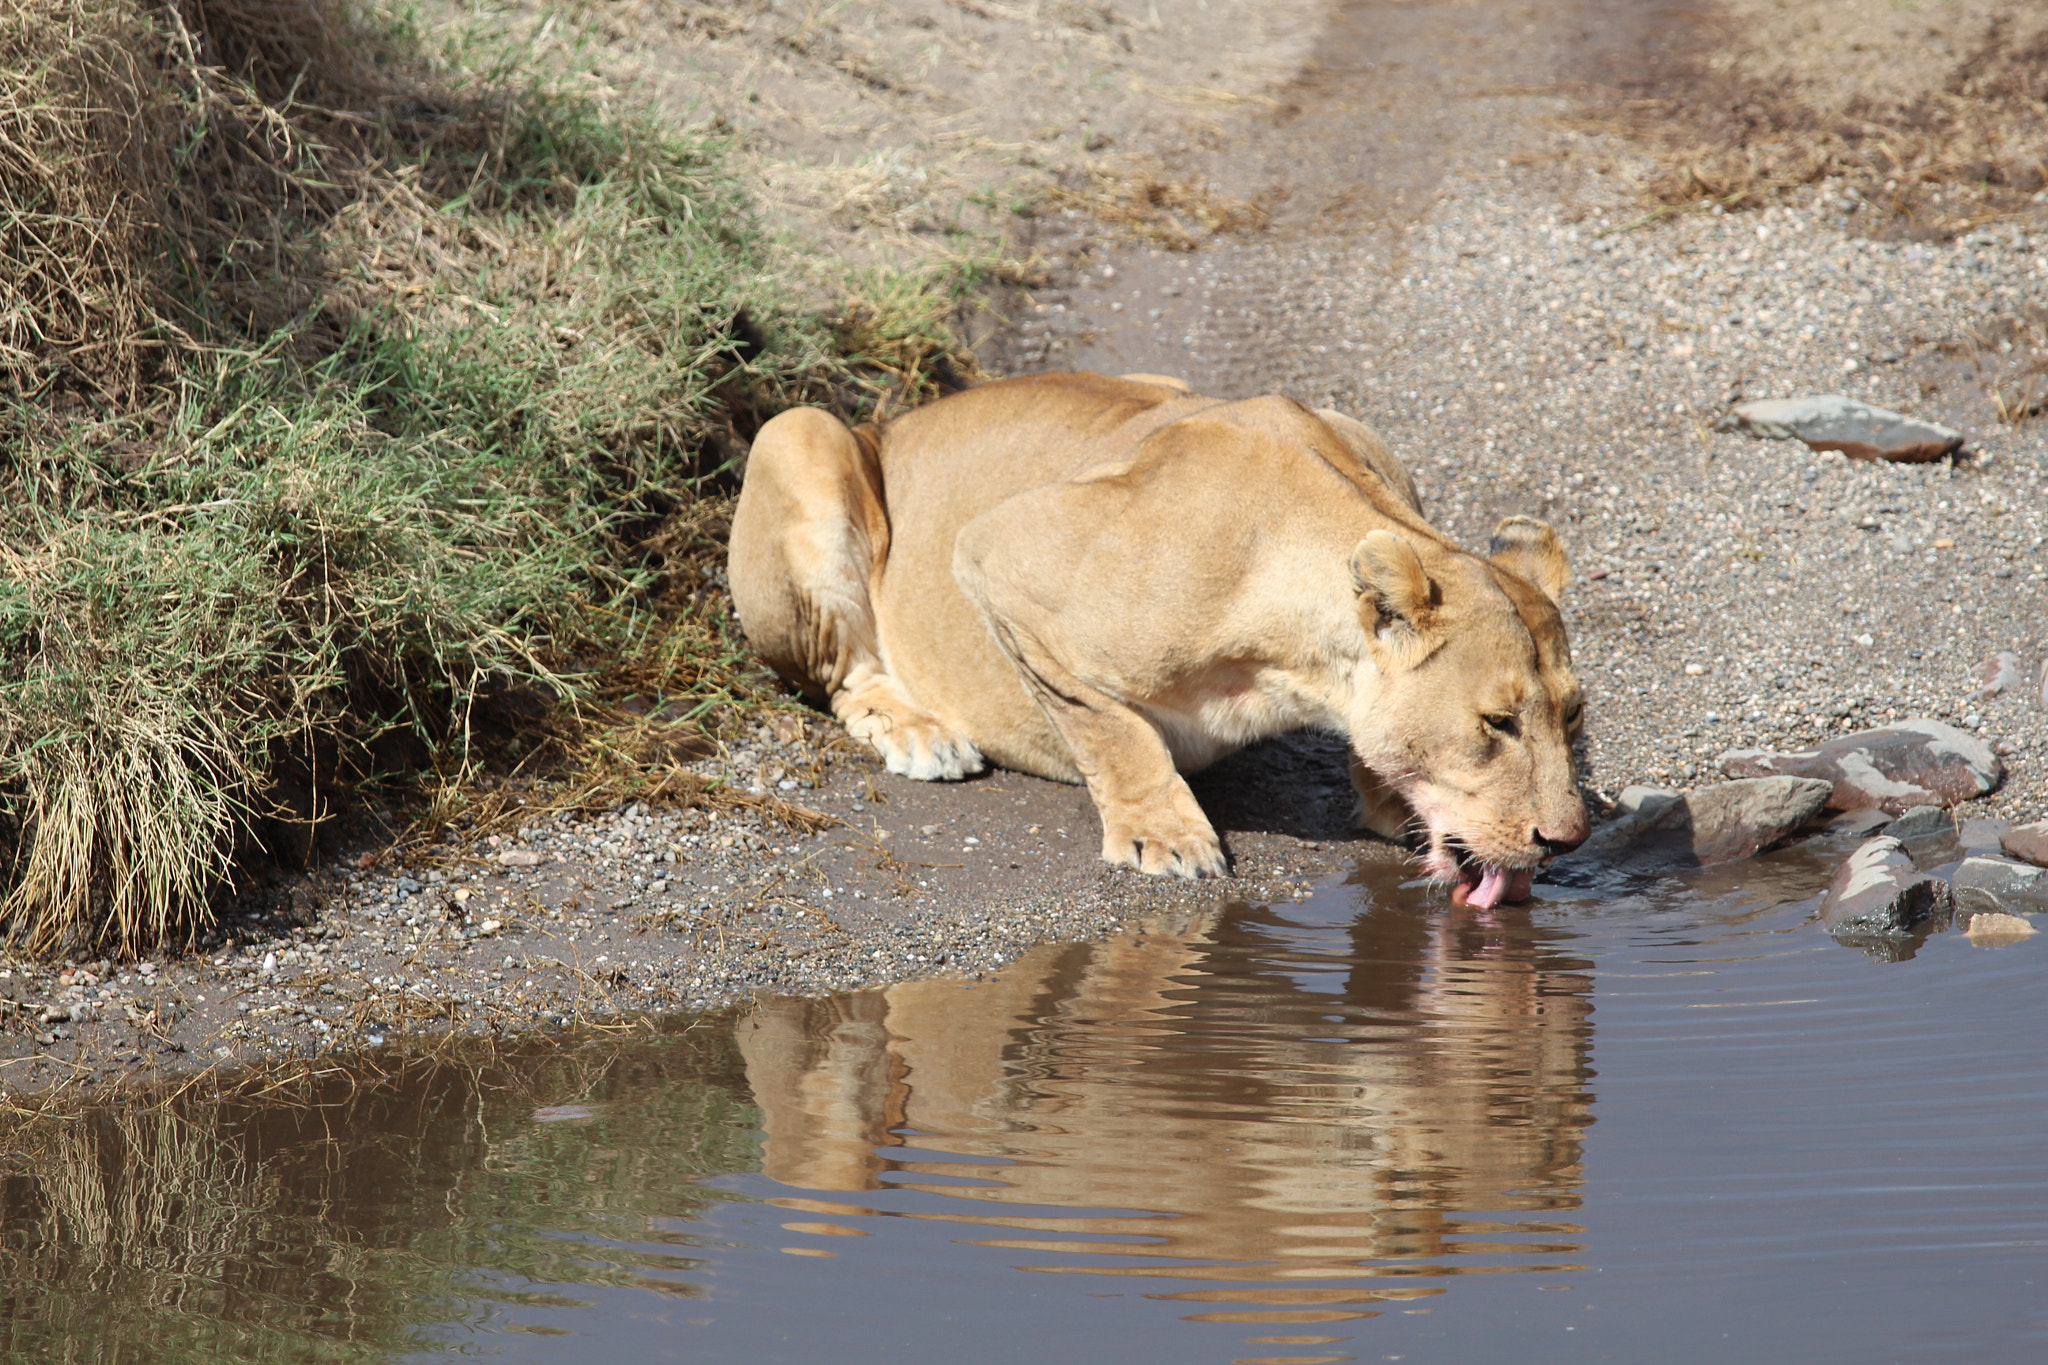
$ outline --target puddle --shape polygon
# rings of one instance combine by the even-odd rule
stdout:
[[[1099,944],[1046,946],[985,983],[930,982],[809,1001],[781,1000],[665,1035],[465,1057],[398,1057],[263,1097],[100,1112],[16,1135],[0,1184],[0,1349],[9,1359],[199,1361],[427,1359],[833,1362],[1632,1361],[2038,1360],[2048,1343],[2048,1083],[2040,938],[1989,951],[1947,932],[1890,964],[1835,944],[1805,921],[1830,864],[1796,851],[1607,899],[1549,899],[1470,924],[1379,867],[1294,905],[1243,905]]]

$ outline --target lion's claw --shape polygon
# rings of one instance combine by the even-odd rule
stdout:
[[[1106,829],[1102,857],[1110,864],[1132,868],[1146,875],[1169,875],[1192,879],[1220,879],[1228,876],[1228,868],[1217,837],[1205,823],[1199,830],[1184,827],[1178,834],[1169,836],[1134,834],[1119,828]]]

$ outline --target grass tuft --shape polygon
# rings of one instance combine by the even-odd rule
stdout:
[[[443,794],[473,780],[488,758],[567,765],[592,754],[636,791],[648,783],[594,740],[631,685],[689,699],[693,730],[766,696],[703,572],[731,473],[758,423],[793,401],[823,401],[854,417],[973,378],[946,322],[971,271],[864,276],[821,312],[757,222],[718,133],[660,125],[564,54],[332,1],[223,0],[159,6],[132,0],[0,0],[0,248],[13,268],[0,297],[0,935],[39,953],[133,950],[207,935],[220,901],[256,862],[305,860],[350,789],[385,780]]]

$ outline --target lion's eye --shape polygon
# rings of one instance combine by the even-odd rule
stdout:
[[[1519,735],[1519,725],[1516,717],[1511,714],[1503,713],[1486,715],[1481,718],[1488,729],[1504,737],[1513,738]]]
[[[1580,725],[1583,715],[1583,705],[1574,705],[1565,717],[1565,725],[1567,729],[1575,729]]]

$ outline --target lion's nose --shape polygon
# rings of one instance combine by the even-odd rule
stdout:
[[[1574,850],[1585,841],[1588,833],[1575,829],[1570,831],[1563,837],[1551,837],[1539,829],[1532,829],[1532,841],[1543,850],[1545,856],[1557,856]]]

